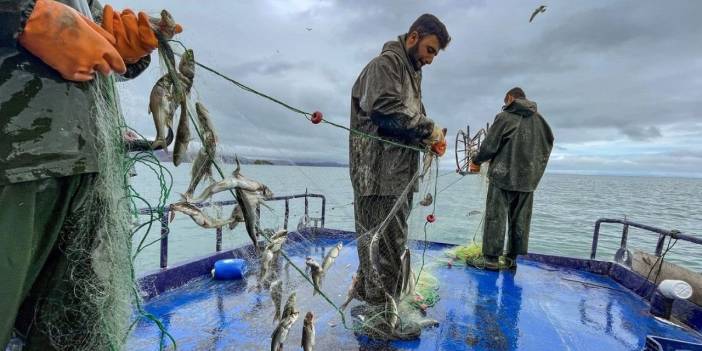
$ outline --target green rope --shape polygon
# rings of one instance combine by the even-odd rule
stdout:
[[[299,114],[303,115],[307,120],[311,120],[311,113],[302,110],[292,106],[280,100],[256,90],[225,75],[210,67],[199,62],[195,61],[195,64],[204,69],[230,82],[243,90],[254,94],[269,100]],[[366,133],[323,119],[322,122],[348,131],[354,134],[386,143],[396,146],[416,151],[424,152],[428,151],[427,148],[422,148],[404,144],[390,140],[374,135]],[[186,50],[186,46],[181,42],[176,40],[169,40],[180,44]]]

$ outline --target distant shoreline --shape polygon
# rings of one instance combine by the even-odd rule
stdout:
[[[702,174],[656,172],[646,173],[630,172],[579,170],[555,170],[546,168],[546,174],[593,176],[637,177],[675,178],[692,179],[702,179]],[[240,163],[248,165],[290,166],[322,167],[345,168],[349,167],[348,163],[329,161],[304,161],[261,159],[239,157]],[[172,162],[172,154],[168,154],[158,151],[154,153],[161,162]],[[224,155],[219,158],[225,164],[235,164],[235,156],[231,155]],[[193,155],[187,155],[182,163],[192,163]],[[454,168],[441,168],[440,172],[444,173],[449,172]]]

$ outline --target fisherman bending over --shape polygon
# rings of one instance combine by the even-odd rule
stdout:
[[[125,172],[106,173],[103,169],[115,169],[123,163],[124,149],[119,128],[121,120],[116,104],[111,71],[125,78],[135,78],[150,64],[149,54],[159,45],[145,13],[115,12],[108,6],[103,9],[97,1],[0,0],[0,205],[0,350],[4,350],[14,329],[13,347],[25,342],[25,350],[82,349],[97,350],[120,349],[125,337],[131,312],[129,264],[127,216],[119,217],[114,213],[125,213],[127,204],[124,183]]]
[[[386,301],[384,286],[397,288],[387,293],[395,299],[399,298],[401,275],[400,258],[405,249],[408,232],[407,223],[412,201],[412,192],[405,198],[399,198],[419,168],[419,152],[352,133],[349,137],[350,147],[350,173],[355,199],[355,219],[358,244],[359,265],[355,287],[356,297],[372,306],[383,305]],[[359,75],[352,89],[350,127],[356,130],[408,145],[432,148],[442,155],[445,148],[445,139],[440,127],[427,116],[421,100],[421,88],[422,66],[431,64],[437,54],[449,44],[450,38],[445,26],[439,19],[430,14],[424,14],[413,23],[407,33],[400,36],[396,40],[385,43],[380,55],[371,60]],[[394,204],[402,200],[402,205],[390,221],[389,226],[381,233],[380,250],[382,257],[377,268],[379,276],[375,272],[369,257],[370,232],[386,218]],[[394,333],[385,326],[387,334]]]
[[[489,183],[486,205],[482,252],[484,256],[486,268],[495,270],[499,268],[498,259],[503,253],[506,223],[508,226],[508,237],[507,261],[513,264],[517,255],[523,255],[527,253],[533,198],[533,194],[544,172],[552,149],[554,138],[549,125],[537,110],[536,103],[528,101],[522,88],[516,87],[507,92],[504,101],[503,111],[497,115],[470,167],[470,172],[478,172],[482,162],[490,162],[488,173]]]

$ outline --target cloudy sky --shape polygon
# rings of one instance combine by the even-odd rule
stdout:
[[[557,141],[548,169],[554,172],[574,172],[702,176],[702,28],[698,19],[702,11],[701,1],[607,1],[554,2],[524,1],[384,1],[272,0],[244,1],[154,1],[118,0],[110,2],[115,8],[129,7],[156,15],[165,7],[185,29],[178,39],[194,50],[197,60],[233,78],[307,111],[323,110],[325,118],[348,126],[351,85],[367,62],[380,52],[383,43],[405,32],[416,17],[429,11],[445,22],[453,41],[424,71],[423,94],[429,116],[449,129],[450,148],[441,166],[453,167],[453,142],[457,129],[490,123],[499,110],[504,93],[513,86],[522,86],[552,126]],[[225,149],[251,157],[283,159],[329,160],[347,162],[347,132],[327,125],[312,125],[299,115],[239,89],[224,80],[200,69],[196,74],[197,98],[209,108]],[[156,64],[136,80],[121,85],[122,104],[129,123],[144,134],[154,135],[153,121],[147,113],[148,93],[163,70]],[[549,8],[529,24],[530,12],[542,3]]]

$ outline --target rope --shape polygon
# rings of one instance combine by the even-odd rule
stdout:
[[[199,62],[195,61],[196,65],[226,80],[245,91],[252,93],[277,104],[293,112],[303,115],[307,120],[311,121],[311,113],[307,112],[266,94],[256,90],[225,75],[210,67]],[[427,152],[428,149],[404,144],[390,140],[374,135],[362,132],[330,121],[324,118],[322,122],[347,131],[360,136],[408,149],[421,152]],[[169,40],[179,44],[185,49],[185,45],[181,42],[176,40]]]

